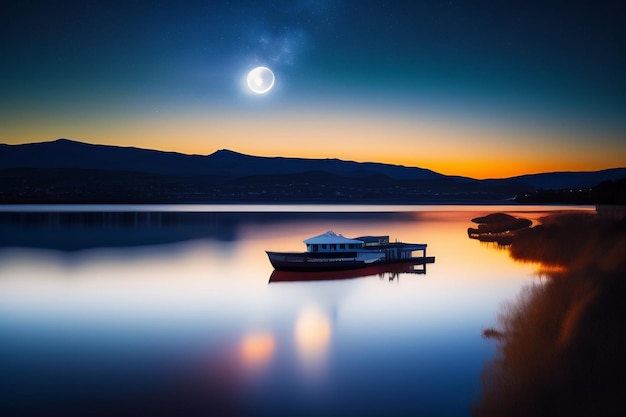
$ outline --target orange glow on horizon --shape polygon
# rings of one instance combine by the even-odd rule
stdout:
[[[128,146],[189,154],[208,155],[221,148],[256,156],[277,156],[303,158],[333,158],[361,162],[377,162],[423,168],[447,175],[460,175],[479,179],[508,177],[527,174],[558,171],[589,171],[626,166],[626,150],[619,139],[605,132],[604,141],[614,146],[598,146],[591,132],[481,125],[477,122],[451,122],[385,115],[351,114],[334,115],[321,112],[300,113],[280,112],[276,114],[243,114],[236,117],[231,114],[213,114],[209,116],[197,113],[164,117],[148,117],[125,120],[67,120],[53,119],[36,125],[24,124],[18,129],[2,131],[0,142],[12,144],[54,140],[61,137],[96,144]]]

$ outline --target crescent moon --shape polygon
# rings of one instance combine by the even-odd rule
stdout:
[[[252,92],[259,94],[263,94],[268,92],[274,86],[275,78],[274,73],[268,68],[264,66],[260,66],[253,69],[248,73],[247,78],[247,82],[248,86]]]

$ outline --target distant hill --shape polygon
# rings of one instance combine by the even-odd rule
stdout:
[[[352,177],[360,177],[376,174],[381,174],[396,179],[442,179],[444,175],[425,169],[378,163],[361,163],[336,159],[314,159],[250,156],[227,150],[220,150],[207,156],[193,155],[136,148],[89,144],[65,139],[59,139],[55,141],[17,145],[0,144],[0,169],[15,168],[72,168],[123,171],[132,171],[173,176],[204,176],[243,177],[253,175],[275,175],[292,174],[310,171],[322,171],[337,175]]]
[[[512,180],[529,185],[536,189],[553,189],[558,190],[563,189],[590,188],[595,186],[602,182],[612,180],[617,180],[626,177],[626,168],[616,168],[597,171],[583,172],[559,172],[525,175],[509,178]]]
[[[626,167],[593,172],[547,173],[500,179],[480,180],[457,176],[448,176],[423,168],[377,163],[363,163],[333,159],[315,159],[249,156],[228,150],[221,150],[206,156],[124,147],[87,144],[60,138],[56,141],[18,145],[0,144],[0,203],[98,203],[221,202],[239,201],[246,202],[398,202],[502,200],[548,188],[588,188],[607,180],[616,180],[626,177]]]

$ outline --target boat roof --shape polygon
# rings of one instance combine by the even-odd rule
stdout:
[[[360,236],[355,239],[357,239],[362,241],[367,244],[368,243],[372,243],[389,242],[389,236],[387,235],[375,236],[371,236],[367,235],[369,236]]]
[[[308,245],[309,244],[359,244],[360,246],[364,242],[360,240],[347,238],[340,234],[336,234],[332,230],[322,234],[305,240],[304,243]]]

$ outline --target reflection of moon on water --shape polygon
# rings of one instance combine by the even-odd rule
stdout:
[[[247,79],[247,83],[250,90],[258,94],[263,94],[269,91],[274,85],[275,77],[272,71],[268,68],[263,66],[259,66],[251,70],[248,74]]]
[[[295,324],[295,339],[299,353],[304,361],[312,365],[316,365],[322,359],[330,342],[331,336],[331,323],[329,317],[321,311],[313,308],[307,308],[300,312]]]

